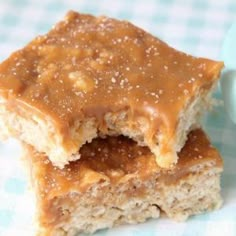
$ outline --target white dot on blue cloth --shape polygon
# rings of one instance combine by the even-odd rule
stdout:
[[[7,179],[5,183],[4,189],[7,193],[16,194],[18,195],[24,193],[26,188],[26,184],[24,180],[16,178],[12,178],[14,177]]]
[[[5,209],[0,209],[0,227],[4,227],[6,228],[10,226],[12,221],[13,216],[13,212],[11,210]]]

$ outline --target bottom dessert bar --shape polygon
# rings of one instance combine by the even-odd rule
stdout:
[[[32,147],[24,146],[25,158],[29,166],[34,189],[37,200],[37,208],[38,234],[43,236],[76,235],[80,233],[91,233],[99,229],[111,227],[122,224],[132,224],[142,222],[150,218],[158,218],[161,211],[174,220],[184,220],[193,215],[219,208],[222,202],[220,191],[220,175],[222,171],[222,160],[218,152],[210,143],[203,131],[199,129],[189,134],[187,143],[179,155],[180,159],[177,165],[168,170],[159,168],[156,164],[155,158],[147,148],[139,146],[129,139],[122,137],[111,137],[104,139],[97,139],[83,147],[81,151],[82,158],[68,165],[63,169],[59,169],[53,166],[43,154],[35,152]]]

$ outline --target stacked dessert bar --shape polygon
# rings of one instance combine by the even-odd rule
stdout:
[[[121,224],[142,222],[149,218],[158,218],[162,210],[168,217],[178,220],[184,220],[192,215],[215,209],[221,206],[220,185],[220,175],[222,171],[222,161],[218,152],[211,144],[199,123],[200,116],[211,106],[211,94],[218,80],[223,63],[187,55],[172,48],[162,41],[128,22],[107,18],[81,14],[72,11],[47,34],[36,38],[25,47],[14,53],[0,65],[0,125],[2,138],[15,137],[21,141],[24,149],[24,158],[30,173],[33,188],[37,198],[38,235],[75,235],[79,233],[90,233],[103,228],[111,227]]]

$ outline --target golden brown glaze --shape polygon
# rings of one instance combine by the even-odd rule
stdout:
[[[219,154],[216,149],[212,147],[208,139],[202,130],[198,129],[190,133],[187,141],[183,149],[179,154],[180,158],[176,166],[169,170],[163,169],[157,166],[154,155],[150,152],[148,148],[139,146],[133,141],[122,136],[118,137],[109,137],[105,139],[96,139],[82,147],[81,152],[81,159],[71,163],[62,169],[52,166],[51,162],[42,154],[33,151],[33,148],[26,146],[28,152],[27,159],[32,162],[32,166],[35,178],[34,182],[36,182],[43,197],[50,199],[57,196],[61,196],[70,192],[84,192],[94,184],[107,180],[114,184],[124,181],[131,177],[142,179],[148,178],[153,175],[159,176],[164,181],[168,184],[172,184],[185,175],[191,173],[193,167],[197,165],[212,162],[211,166],[218,166],[222,169],[222,161]]]
[[[37,110],[52,118],[69,143],[69,129],[76,121],[81,120],[85,117],[95,117],[100,125],[99,129],[105,129],[103,119],[105,113],[128,110],[130,123],[135,122],[137,116],[146,117],[149,122],[148,135],[145,136],[152,140],[158,132],[163,133],[163,142],[168,143],[162,147],[162,152],[169,152],[174,143],[167,144],[174,138],[180,113],[184,108],[187,102],[193,99],[199,89],[209,88],[220,73],[223,63],[201,58],[193,57],[175,50],[163,42],[144,31],[125,21],[120,21],[104,17],[94,17],[90,15],[84,15],[73,12],[69,12],[63,21],[59,23],[46,35],[37,37],[28,46],[14,53],[0,65],[0,94],[8,99],[8,104],[13,110],[23,102],[33,109]]]

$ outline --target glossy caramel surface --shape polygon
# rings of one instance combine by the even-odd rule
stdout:
[[[139,146],[133,141],[122,136],[118,137],[109,137],[105,139],[96,139],[82,147],[81,151],[81,159],[71,163],[62,170],[52,165],[44,155],[34,151],[30,146],[25,146],[27,162],[31,162],[31,165],[33,181],[37,186],[39,192],[45,200],[55,197],[67,194],[74,191],[82,192],[85,191],[94,184],[105,181],[111,182],[111,185],[128,181],[129,178],[137,178],[144,181],[154,175],[167,184],[173,184],[193,171],[192,168],[200,164],[210,163],[211,168],[217,167],[222,168],[222,160],[216,149],[212,147],[208,139],[202,130],[198,129],[190,133],[187,141],[183,149],[179,154],[179,161],[171,170],[163,169],[157,166],[154,155],[150,152],[148,148]]]
[[[166,140],[173,138],[180,113],[188,101],[192,99],[198,89],[208,89],[217,78],[224,63],[201,58],[196,58],[175,50],[159,39],[125,21],[121,21],[104,17],[97,17],[69,12],[63,21],[59,22],[48,34],[36,38],[24,48],[14,53],[0,65],[0,94],[8,99],[9,106],[17,102],[15,106],[19,106],[21,102],[51,118],[59,128],[67,133],[76,120],[81,120],[85,117],[95,117],[99,122],[100,126],[104,125],[103,117],[106,112],[114,112],[122,110],[129,110],[129,118],[131,122],[135,121],[137,116],[145,117],[149,122],[148,136],[152,139],[158,130],[164,134]]]

